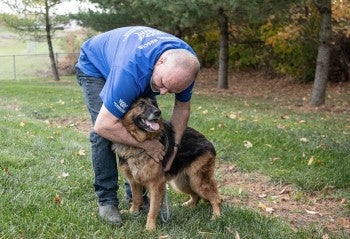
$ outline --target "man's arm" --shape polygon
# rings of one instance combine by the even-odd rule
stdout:
[[[190,101],[188,102],[181,102],[177,100],[175,100],[174,107],[171,118],[171,122],[174,128],[175,134],[175,143],[180,144],[183,134],[187,126],[190,115]]]
[[[171,122],[173,126],[175,134],[175,144],[180,144],[184,132],[187,126],[190,115],[190,102],[181,102],[177,100],[175,100],[174,107],[171,119]],[[169,171],[177,152],[178,148],[174,147],[174,153],[169,159],[164,169],[165,172]]]
[[[132,137],[125,128],[122,124],[120,120],[108,111],[104,105],[101,108],[96,120],[94,127],[94,131],[101,136],[113,142],[127,145],[144,149],[157,163],[162,160],[165,154],[164,150],[164,146],[157,140],[148,140],[143,142],[139,142]]]

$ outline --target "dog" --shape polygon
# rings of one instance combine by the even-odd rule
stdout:
[[[210,141],[205,138],[205,136],[192,128],[187,127],[185,131],[176,156],[169,171],[164,172],[164,168],[174,151],[174,132],[171,123],[163,120],[161,116],[161,112],[155,100],[150,98],[138,98],[132,105],[121,121],[124,126],[135,139],[140,142],[151,139],[157,139],[164,145],[166,153],[163,160],[158,163],[149,156],[143,149],[120,144],[113,144],[112,149],[119,157],[119,161],[118,166],[123,175],[129,180],[132,191],[132,204],[129,212],[134,213],[138,213],[143,202],[142,193],[143,185],[149,190],[150,196],[150,208],[147,216],[146,229],[152,232],[156,227],[156,220],[165,194],[166,186],[166,182],[169,182],[176,190],[190,195],[191,199],[183,204],[190,207],[194,207],[200,199],[208,200],[212,206],[213,214],[212,219],[220,216],[220,209],[221,199],[219,195],[217,186],[214,176],[214,172],[216,152],[214,147]]]

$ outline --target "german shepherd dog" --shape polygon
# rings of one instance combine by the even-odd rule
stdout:
[[[192,207],[196,205],[201,198],[210,202],[213,212],[213,218],[220,216],[220,205],[221,201],[214,177],[214,168],[216,152],[214,146],[200,133],[188,126],[185,131],[179,148],[177,154],[169,171],[164,172],[164,168],[169,158],[173,153],[174,149],[174,132],[171,124],[161,119],[161,112],[157,105],[156,101],[150,98],[140,98],[135,101],[130,109],[122,119],[122,124],[135,139],[140,142],[151,139],[158,139],[165,147],[166,154],[163,160],[159,163],[155,162],[143,149],[119,144],[114,144],[111,149],[119,156],[119,167],[123,175],[129,180],[132,191],[132,205],[129,211],[133,213],[139,212],[143,201],[142,193],[144,185],[149,190],[150,196],[150,208],[147,217],[146,230],[154,230],[156,227],[156,221],[165,193],[167,180],[175,189],[181,192],[189,194],[192,198],[183,204]]]

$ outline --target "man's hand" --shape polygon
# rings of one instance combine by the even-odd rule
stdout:
[[[163,144],[160,143],[159,140],[147,140],[142,143],[142,147],[150,157],[152,157],[157,163],[164,159],[165,153]]]

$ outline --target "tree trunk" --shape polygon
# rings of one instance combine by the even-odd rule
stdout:
[[[59,81],[60,80],[58,71],[55,58],[52,42],[51,35],[51,28],[49,16],[49,9],[48,0],[45,0],[45,17],[46,31],[46,35],[49,53],[50,60],[52,73],[55,81]]]
[[[318,8],[321,15],[321,24],[319,36],[319,43],[317,59],[315,76],[314,83],[312,91],[310,104],[313,106],[319,106],[325,104],[325,99],[327,83],[329,73],[330,59],[330,52],[331,48],[330,47],[332,31],[331,20],[331,0],[320,0],[318,6]]]
[[[217,88],[220,89],[227,89],[229,88],[228,83],[228,46],[229,40],[228,21],[227,17],[224,12],[224,11],[221,7],[218,12],[219,14],[219,18],[220,40],[220,45],[219,62],[218,79],[218,83]]]

